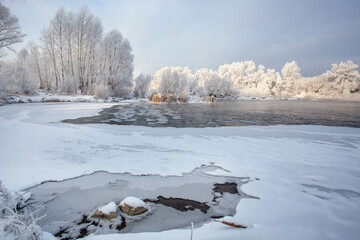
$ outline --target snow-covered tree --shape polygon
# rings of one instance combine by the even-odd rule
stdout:
[[[150,86],[151,93],[156,94],[158,93],[164,95],[173,95],[179,98],[188,98],[190,91],[189,84],[189,80],[192,76],[191,71],[188,67],[183,68],[179,67],[165,67],[160,70],[156,72]]]
[[[133,71],[134,69],[133,64],[134,56],[132,53],[132,49],[128,40],[123,38],[120,32],[116,30],[113,30],[104,37],[103,44],[103,64],[102,68],[104,81],[109,87],[111,91],[113,96],[123,96],[129,92],[132,85]]]
[[[206,91],[205,90],[205,82],[209,80],[213,74],[216,74],[211,69],[201,68],[202,69],[198,69],[195,74],[195,78],[197,82],[197,88],[195,89],[195,93],[201,97],[208,96],[208,92]]]
[[[148,92],[151,81],[151,79],[152,79],[150,75],[145,75],[141,73],[140,75],[135,78],[134,83],[134,93],[136,97],[144,98],[146,93]]]
[[[25,35],[21,33],[21,29],[18,22],[18,18],[10,13],[10,9],[5,6],[4,6],[2,2],[0,2],[0,51],[5,48],[12,50],[11,46],[17,43],[22,42],[23,38]]]
[[[1,99],[6,100],[9,96],[9,94],[13,92],[13,89],[15,85],[13,79],[16,72],[16,62],[12,61],[12,62],[7,61],[9,62],[3,62],[1,63],[0,80],[0,101]]]
[[[23,47],[23,49],[19,51],[17,58],[16,67],[16,71],[12,79],[17,87],[15,91],[20,93],[27,94],[34,94],[36,91],[38,87],[37,81],[34,81],[34,76],[30,70],[29,65],[29,53],[27,49]]]
[[[273,95],[277,95],[276,88],[276,83],[280,81],[281,81],[281,76],[279,72],[275,72],[277,71],[274,69],[267,69],[263,80],[260,87],[262,89],[265,96],[268,95],[268,96]]]
[[[330,82],[333,88],[336,89],[339,94],[346,94],[346,95],[360,91],[360,75],[358,71],[356,70],[359,66],[358,65],[353,63],[353,61],[348,61],[346,62],[342,62],[339,64],[333,64],[331,70],[326,73],[325,76],[326,77],[328,82]]]
[[[219,74],[213,73],[208,80],[207,78],[205,82],[204,81],[204,86],[205,94],[209,96],[210,95],[214,95],[219,96],[221,95],[222,79],[217,75]]]
[[[282,77],[282,81],[277,84],[277,90],[280,95],[290,96],[295,93],[294,92],[294,88],[295,82],[299,80],[301,78],[300,69],[295,61],[291,61],[293,62],[286,63],[283,67],[281,71]]]
[[[44,77],[42,73],[42,67],[41,56],[40,47],[34,42],[30,42],[29,45],[29,55],[28,64],[30,69],[33,73],[38,79],[39,83],[39,87],[40,89],[44,89],[47,85],[46,82],[47,82],[44,78]]]
[[[227,77],[231,79],[237,91],[244,95],[266,96],[275,94],[274,87],[275,87],[275,83],[281,75],[272,69],[267,69],[262,65],[256,66],[255,62],[251,61],[244,61],[242,62],[237,62],[230,64],[226,64],[219,67],[218,73],[221,78]]]
[[[204,89],[198,92],[202,92],[203,96],[215,95],[219,97],[222,96],[233,96],[237,94],[237,90],[235,89],[233,81],[229,77],[225,77],[221,78],[218,74],[219,73],[215,72],[211,71],[212,70],[207,71],[203,69],[200,69],[200,73],[199,70],[196,75],[201,78],[201,84],[200,86]]]
[[[246,63],[244,62],[235,62],[231,64],[226,64],[219,66],[218,73],[220,78],[229,78],[233,81],[234,85],[237,89],[242,89],[244,86],[245,80],[244,82],[245,77],[245,73]]]
[[[96,87],[98,92],[107,89],[110,95],[117,96],[121,96],[125,95],[130,91],[133,71],[133,59],[132,50],[129,41],[123,38],[120,32],[114,30],[108,33],[103,40],[103,28],[100,19],[91,13],[87,7],[83,6],[79,11],[75,13],[64,10],[64,8],[60,8],[51,21],[49,25],[43,32],[41,39],[42,44],[39,58],[36,54],[36,48],[33,49],[33,64],[37,70],[41,88],[45,79],[49,79],[51,83],[50,87],[55,90],[62,92],[73,93],[80,92],[84,94],[93,94]],[[47,67],[43,69],[36,67],[37,63],[43,58]]]

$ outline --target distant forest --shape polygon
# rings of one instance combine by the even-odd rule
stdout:
[[[221,65],[216,71],[204,68],[198,70],[194,73],[187,67],[165,67],[157,71],[154,76],[141,74],[134,79],[134,57],[130,43],[117,29],[104,34],[101,20],[93,14],[85,6],[75,13],[60,8],[54,17],[43,31],[38,43],[29,42],[26,47],[19,51],[16,59],[0,62],[0,99],[6,99],[13,94],[23,94],[32,95],[37,93],[39,89],[64,94],[81,94],[94,95],[99,98],[118,97],[150,97],[155,94],[170,95],[185,99],[192,95],[202,97],[212,94],[219,97],[257,96],[316,98],[360,99],[360,75],[357,70],[359,66],[350,61],[333,64],[330,70],[323,74],[312,77],[302,77],[298,64],[294,61],[285,64],[280,73],[273,69],[269,69],[262,65],[257,65],[252,61],[244,61]],[[17,18],[10,13],[9,9],[0,2],[0,49],[9,48],[14,44],[20,42],[24,36],[21,31]]]

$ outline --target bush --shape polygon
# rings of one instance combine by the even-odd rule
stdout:
[[[0,239],[9,239],[30,240],[34,240],[43,239],[41,228],[36,224],[36,220],[38,220],[33,213],[28,213],[25,207],[26,206],[26,202],[29,198],[29,193],[25,193],[11,192],[2,185],[0,180]]]
[[[109,97],[110,97],[111,93],[110,95],[110,90],[108,86],[106,85],[100,84],[96,86],[94,92],[95,97],[105,99]]]

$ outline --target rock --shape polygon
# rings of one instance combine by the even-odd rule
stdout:
[[[117,205],[113,202],[110,202],[110,203],[102,207],[97,209],[92,215],[91,218],[95,218],[106,219],[110,221],[112,219],[117,217],[116,206]]]
[[[120,203],[119,207],[122,212],[130,216],[134,216],[139,215],[148,211],[145,202],[142,201],[142,200],[135,197],[127,197]]]

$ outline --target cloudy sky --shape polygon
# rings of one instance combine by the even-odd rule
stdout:
[[[25,46],[27,41],[38,39],[42,31],[54,16],[57,10],[62,6],[67,10],[75,12],[83,5],[87,5],[91,12],[98,16],[102,21],[105,33],[117,28],[131,43],[135,57],[135,75],[141,72],[152,74],[157,70],[165,66],[187,66],[194,70],[204,67],[216,70],[220,65],[237,61],[252,60],[269,68],[274,68],[279,71],[286,62],[296,60],[301,69],[301,73],[305,76],[320,74],[331,68],[331,64],[347,60],[351,60],[360,65],[360,0],[303,0],[299,1],[283,0],[13,0],[4,0],[3,4],[10,8],[11,12],[18,17],[23,31],[27,36],[24,44],[18,44],[17,49]]]

